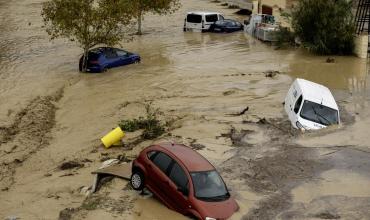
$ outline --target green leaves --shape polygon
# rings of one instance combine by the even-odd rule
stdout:
[[[352,10],[352,3],[345,0],[299,0],[299,3],[292,13],[292,25],[296,34],[307,48],[313,52],[320,54],[352,54],[354,47],[354,36],[355,28]]]
[[[147,104],[145,105],[146,113],[146,117],[139,117],[138,119],[126,120],[122,120],[119,124],[120,128],[124,131],[129,132],[133,132],[140,129],[143,129],[142,138],[145,139],[154,139],[160,136],[165,133],[165,127],[157,117],[159,113],[159,109],[156,109],[152,108],[151,104]]]
[[[118,0],[50,0],[50,1],[43,3],[42,12],[41,14],[43,18],[46,30],[52,39],[60,37],[64,37],[77,42],[85,51],[98,44],[113,45],[117,43],[125,37],[125,28],[130,22],[132,18],[131,14],[120,4]]]

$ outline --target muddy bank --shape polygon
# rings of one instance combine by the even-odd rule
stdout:
[[[369,191],[363,187],[369,182],[369,164],[370,154],[362,152],[352,146],[335,146],[320,148],[308,148],[296,144],[295,140],[300,138],[301,134],[296,131],[292,133],[286,132],[290,127],[289,122],[282,119],[264,119],[255,123],[247,122],[249,129],[237,130],[233,128],[228,136],[236,149],[234,156],[226,160],[221,170],[226,178],[231,180],[233,188],[241,190],[243,182],[247,185],[247,189],[258,193],[263,196],[257,203],[242,219],[308,219],[312,218],[325,219],[337,219],[366,218],[368,211],[360,207],[350,205],[351,201],[355,203],[362,201],[366,203],[370,202]],[[311,132],[309,136],[322,135],[318,132]],[[327,130],[326,134],[335,133],[335,130]],[[259,142],[253,142],[254,136],[259,138]],[[326,181],[332,182],[328,186],[324,185]],[[345,123],[351,124],[351,120],[347,122],[345,117]],[[352,176],[347,179],[345,175]]]
[[[60,89],[53,95],[42,97],[37,97],[28,104],[27,107],[20,112],[16,114],[14,122],[8,127],[0,127],[0,156],[1,160],[0,173],[0,187],[2,191],[8,190],[14,184],[14,180],[13,176],[16,171],[17,167],[22,166],[22,163],[30,157],[36,152],[49,145],[50,135],[51,130],[55,124],[55,113],[57,109],[56,104],[63,96],[63,89]]]

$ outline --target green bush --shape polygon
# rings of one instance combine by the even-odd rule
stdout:
[[[304,46],[308,48],[311,51],[322,55],[337,54],[344,55],[353,53],[354,47],[354,34],[355,32],[354,17],[352,13],[352,2],[345,0],[299,0],[298,5],[292,10],[292,27]]]
[[[165,128],[164,126],[157,117],[159,113],[159,109],[153,109],[150,104],[145,105],[146,111],[146,117],[139,117],[138,119],[126,120],[122,120],[119,124],[120,128],[124,131],[129,132],[133,132],[137,130],[143,129],[142,138],[145,139],[155,139],[155,138],[160,136],[165,133]]]
[[[295,33],[290,30],[289,28],[283,27],[279,27],[279,29],[276,33],[277,43],[276,41],[276,46],[281,47],[293,45],[295,44]]]

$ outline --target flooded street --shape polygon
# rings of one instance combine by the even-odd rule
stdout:
[[[103,74],[83,74],[78,72],[78,60],[82,52],[75,44],[64,40],[51,41],[42,27],[40,12],[42,0],[0,0],[0,219],[15,216],[21,219],[61,219],[188,219],[168,209],[154,197],[140,195],[127,187],[127,181],[118,179],[108,182],[95,196],[87,198],[80,192],[82,187],[92,185],[94,171],[108,158],[116,158],[121,155],[132,160],[145,147],[153,143],[172,141],[197,146],[197,150],[217,167],[241,208],[231,219],[323,219],[327,217],[346,219],[370,219],[370,146],[368,139],[370,124],[370,81],[366,60],[353,57],[335,57],[335,63],[326,63],[327,57],[314,56],[300,49],[275,50],[273,46],[262,43],[241,32],[229,34],[191,33],[182,31],[185,12],[195,10],[221,11],[225,16],[242,21],[245,17],[234,14],[235,9],[229,9],[207,0],[183,0],[181,9],[172,15],[164,16],[146,15],[143,26],[144,34],[122,44],[122,48],[139,53],[142,58],[142,63],[109,70]],[[329,86],[340,107],[342,124],[339,128],[329,128],[319,132],[299,133],[291,129],[282,104],[291,83],[296,76]],[[142,116],[147,102],[161,110],[161,119],[172,122],[168,133],[153,141],[141,141],[131,149],[126,147],[102,148],[100,138],[117,125],[120,120]],[[83,163],[82,169],[59,170],[60,163],[73,160]],[[264,72],[272,70],[281,72],[273,78],[265,77]],[[237,116],[246,107],[250,109],[244,114]]]

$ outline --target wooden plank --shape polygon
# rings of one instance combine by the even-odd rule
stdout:
[[[130,163],[125,163],[121,164],[117,164],[101,169],[95,170],[97,171],[92,172],[92,174],[98,174],[111,175],[122,178],[128,180],[130,180],[131,176],[131,170],[132,164]]]

